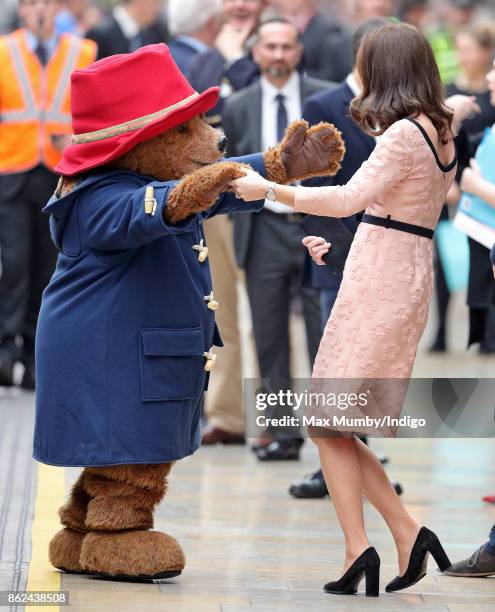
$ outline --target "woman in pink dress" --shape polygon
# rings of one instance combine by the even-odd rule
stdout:
[[[409,379],[420,339],[425,327],[433,284],[432,235],[455,174],[456,158],[451,127],[454,114],[444,105],[440,78],[432,51],[425,37],[414,27],[403,24],[390,24],[373,31],[363,41],[358,57],[358,66],[364,90],[351,104],[351,115],[366,133],[379,137],[374,152],[346,185],[314,188],[284,186],[270,183],[254,172],[234,182],[231,187],[245,200],[260,199],[274,194],[277,201],[293,206],[295,211],[333,217],[346,217],[365,210],[346,263],[341,288],[323,335],[313,370],[313,379],[355,379],[370,378]],[[324,586],[329,593],[354,594],[362,578],[366,576],[366,595],[377,596],[380,560],[376,551],[369,543],[364,524],[362,497],[363,493],[382,515],[392,533],[398,552],[399,575],[386,586],[388,592],[406,588],[425,576],[428,553],[432,553],[441,571],[450,566],[450,562],[435,534],[415,521],[400,501],[376,456],[355,436],[319,436],[311,434],[318,448],[323,471],[345,539],[346,551],[343,577]],[[324,244],[313,251],[316,256],[327,248]]]

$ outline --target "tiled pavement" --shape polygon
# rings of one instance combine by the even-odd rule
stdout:
[[[378,598],[330,596],[321,591],[322,584],[338,575],[342,561],[341,538],[331,504],[326,500],[293,500],[286,492],[291,481],[317,467],[315,447],[305,444],[302,461],[260,466],[246,449],[224,447],[201,449],[196,455],[177,464],[171,474],[170,493],[157,512],[156,527],[175,535],[182,543],[188,559],[186,570],[181,577],[159,584],[146,585],[104,581],[71,575],[63,575],[61,589],[70,591],[71,610],[84,611],[231,611],[353,610],[449,612],[492,612],[495,608],[495,579],[461,579],[439,575],[430,561],[428,577],[404,593],[383,594]],[[495,491],[495,444],[493,440],[392,440],[372,442],[374,448],[386,452],[390,456],[389,476],[405,485],[404,501],[416,517],[438,533],[452,559],[464,558],[485,539],[489,526],[495,522],[495,508],[480,501],[482,494]],[[30,556],[31,525],[36,489],[36,465],[30,458],[33,421],[33,396],[18,392],[0,397],[0,590],[24,590]],[[455,334],[454,353],[447,357],[433,357],[420,353],[416,369],[416,375],[490,376],[495,360],[462,352],[463,339]],[[370,538],[382,556],[382,587],[397,571],[391,538],[377,513],[366,503],[366,515]],[[77,469],[64,470],[67,490],[78,473]]]

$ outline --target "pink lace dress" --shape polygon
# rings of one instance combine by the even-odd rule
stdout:
[[[345,266],[342,283],[330,317],[325,328],[313,369],[312,379],[410,378],[419,341],[425,328],[433,284],[432,239],[398,230],[360,223]],[[369,214],[430,228],[435,228],[448,191],[455,177],[455,164],[443,167],[432,144],[412,121],[404,119],[393,124],[378,140],[374,152],[346,185],[316,188],[296,187],[295,211],[327,216],[345,217],[364,210]]]

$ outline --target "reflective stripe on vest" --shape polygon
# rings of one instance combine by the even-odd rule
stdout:
[[[14,39],[8,39],[7,42],[14,66],[17,77],[22,93],[26,105],[26,109],[22,111],[10,111],[2,112],[0,116],[0,120],[5,123],[38,120],[38,114],[29,78],[22,60],[21,52],[17,43]]]
[[[81,41],[74,37],[71,41],[65,64],[59,78],[58,86],[54,95],[52,104],[45,116],[45,120],[60,123],[71,124],[71,114],[62,112],[62,107],[65,95],[70,82],[70,77],[76,66],[77,60],[81,47]]]
[[[11,39],[7,41],[14,65],[19,85],[26,104],[25,110],[19,111],[5,111],[0,114],[0,120],[4,123],[16,123],[30,121],[48,121],[71,125],[71,114],[62,112],[62,107],[69,82],[71,74],[75,68],[82,42],[76,38],[70,40],[70,45],[63,68],[60,75],[52,103],[49,109],[37,109],[30,82],[17,41]]]

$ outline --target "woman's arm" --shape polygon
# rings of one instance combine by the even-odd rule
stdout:
[[[461,181],[461,189],[478,197],[489,204],[495,207],[495,185],[482,177],[479,169],[474,159],[470,162],[470,166],[464,170]]]
[[[298,211],[322,216],[347,217],[363,210],[406,177],[414,163],[413,151],[415,147],[409,142],[410,130],[418,129],[409,121],[400,121],[391,126],[379,140],[372,154],[346,185],[322,187],[284,186],[271,183],[253,173],[231,183],[232,187],[240,197],[248,201],[265,197],[268,189],[273,187],[277,201],[294,207]]]
[[[293,207],[296,187],[281,185],[267,180],[256,172],[251,172],[248,170],[246,176],[231,182],[231,186],[239,198],[248,202],[255,200],[261,200],[266,198],[267,191],[271,188],[275,192],[276,201]]]

